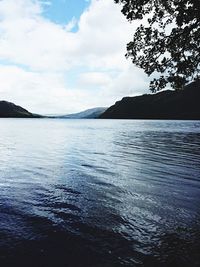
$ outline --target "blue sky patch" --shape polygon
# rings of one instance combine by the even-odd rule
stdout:
[[[89,6],[90,2],[91,1],[83,0],[51,0],[47,1],[43,1],[44,5],[44,9],[43,16],[47,18],[53,22],[58,24],[65,25],[74,18],[79,19],[84,10]]]

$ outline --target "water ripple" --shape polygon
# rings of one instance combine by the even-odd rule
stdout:
[[[63,120],[20,120],[10,119],[1,121],[0,136],[0,265],[4,267],[11,266],[86,267],[119,267],[123,266],[138,267],[199,267],[200,235],[200,121],[161,121]]]

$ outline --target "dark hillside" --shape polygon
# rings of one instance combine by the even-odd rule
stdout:
[[[42,116],[35,114],[31,113],[25,109],[10,102],[4,101],[0,101],[0,118],[10,118],[8,117],[17,118],[38,118]]]
[[[171,91],[169,90],[160,92],[156,94],[149,94],[140,96],[132,97],[126,97],[116,103],[105,111],[100,117],[104,119],[195,119],[193,120],[200,119],[200,79],[186,86],[183,90],[177,91]]]

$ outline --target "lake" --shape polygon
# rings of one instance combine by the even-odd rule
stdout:
[[[196,267],[200,265],[200,121],[101,120],[26,119],[0,119],[0,266],[47,267],[144,267]]]

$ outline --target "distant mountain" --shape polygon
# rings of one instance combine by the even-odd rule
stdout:
[[[99,117],[107,108],[103,107],[96,107],[98,108],[94,108],[90,109],[77,113],[65,115],[58,116],[54,116],[55,118],[72,119],[94,119]]]
[[[155,94],[148,94],[140,96],[132,97],[126,97],[119,101],[109,108],[102,114],[101,113],[100,118],[107,119],[195,119],[193,120],[200,119],[200,79],[186,86],[183,90],[177,91],[166,90]]]
[[[37,118],[42,117],[42,116],[35,114],[31,113],[25,109],[10,102],[4,101],[0,101],[0,118],[10,118],[8,117],[17,118]]]

